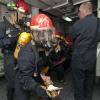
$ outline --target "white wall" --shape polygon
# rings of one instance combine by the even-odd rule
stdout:
[[[100,78],[100,44],[99,42],[97,49],[97,55],[98,53],[97,61],[96,65],[97,63],[96,68],[96,76],[99,76]],[[98,0],[98,8],[100,8],[100,0]],[[98,16],[100,19],[100,10],[98,10]]]
[[[100,0],[98,0],[98,10],[99,8],[98,12],[98,16],[100,19]]]

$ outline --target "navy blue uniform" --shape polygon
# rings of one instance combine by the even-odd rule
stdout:
[[[97,18],[93,15],[89,15],[87,16],[83,19],[78,21],[73,25],[72,30],[70,34],[71,38],[74,42],[74,49],[72,59],[72,65],[71,63],[72,69],[73,79],[75,91],[75,100],[91,100],[92,98],[92,94],[95,78],[96,62],[96,54],[97,44],[100,38],[99,33],[98,36],[95,36],[97,31],[96,32],[97,28]]]
[[[7,99],[9,100],[13,100],[14,92],[14,82],[15,76],[14,78],[15,74],[14,69],[15,65],[15,61],[13,55],[14,50],[16,46],[17,39],[18,29],[13,26],[15,25],[11,25],[5,18],[4,22],[1,22],[0,25],[0,48],[2,48],[2,52],[4,55],[4,67],[5,75],[7,82]]]
[[[45,98],[46,95],[46,100],[49,100],[47,99],[48,97],[43,89],[40,89],[40,84],[43,84],[43,82],[40,76],[39,71],[37,65],[38,60],[39,62],[39,56],[35,46],[32,45],[30,41],[30,43],[22,47],[21,48],[19,54],[19,56],[17,62],[17,68],[19,68],[15,71],[17,71],[16,78],[16,90],[15,88],[16,92],[15,91],[16,95],[16,99],[14,100],[29,100],[31,92],[32,93],[37,92],[39,96],[43,96]],[[37,74],[36,78],[34,74],[36,72]],[[44,98],[43,100],[45,100]]]

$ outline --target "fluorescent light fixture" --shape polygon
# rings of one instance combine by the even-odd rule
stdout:
[[[73,21],[72,20],[71,18],[67,17],[63,17],[63,19],[69,22]]]

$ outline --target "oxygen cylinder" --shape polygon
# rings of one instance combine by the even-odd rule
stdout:
[[[18,42],[14,52],[14,56],[16,60],[18,57],[19,52],[21,47],[26,44],[30,42],[31,40],[31,34],[26,32],[22,32],[19,37],[18,40]]]

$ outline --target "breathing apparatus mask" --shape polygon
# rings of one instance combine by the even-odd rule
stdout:
[[[47,15],[43,14],[38,14],[34,16],[33,17],[31,23],[31,27],[33,39],[35,42],[38,48],[45,49],[46,50],[50,49],[55,45],[56,41],[52,34],[55,29],[53,25],[53,22],[52,21]]]
[[[47,29],[49,30],[34,30],[34,32],[32,34],[33,38],[35,42],[39,49],[40,48],[47,50],[53,47],[55,43],[54,38],[53,40],[52,34],[53,30]]]

